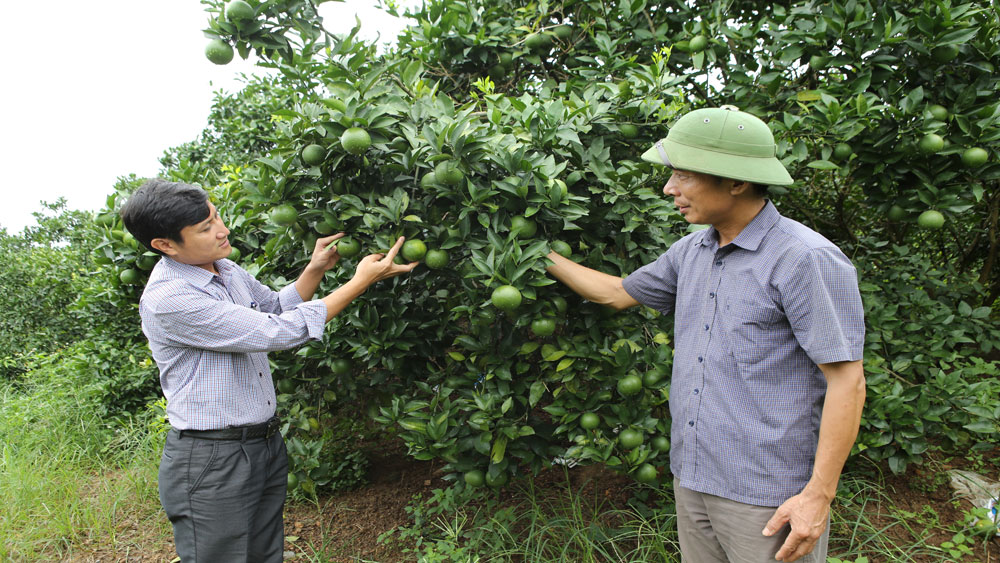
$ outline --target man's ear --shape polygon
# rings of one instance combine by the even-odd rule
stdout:
[[[731,180],[734,182],[730,188],[730,193],[735,196],[739,196],[747,193],[753,190],[752,184],[748,181],[736,180]]]
[[[150,246],[168,256],[174,256],[178,253],[177,243],[167,238],[155,238],[150,241]]]

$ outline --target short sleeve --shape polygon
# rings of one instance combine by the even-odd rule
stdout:
[[[668,315],[673,313],[676,299],[677,285],[676,249],[679,246],[675,244],[656,260],[639,268],[627,276],[623,282],[623,287],[630,296],[640,303]]]
[[[843,361],[862,360],[865,334],[863,306],[859,290],[856,268],[838,248],[825,246],[808,250],[799,255],[795,264],[787,270],[789,274],[779,283],[783,307],[793,333],[800,345],[813,362],[820,364]]]

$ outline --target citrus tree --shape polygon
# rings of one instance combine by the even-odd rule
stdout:
[[[639,308],[617,314],[580,299],[544,274],[550,250],[602,271],[625,276],[691,230],[659,191],[667,176],[638,158],[679,113],[704,105],[735,104],[770,121],[796,186],[772,191],[781,211],[814,227],[842,246],[859,266],[870,327],[866,357],[873,391],[858,449],[901,470],[929,447],[925,433],[944,435],[945,447],[967,447],[998,437],[989,419],[996,366],[982,358],[1000,344],[993,306],[998,294],[997,108],[994,104],[997,14],[976,3],[912,2],[691,2],[680,5],[587,1],[544,2],[431,0],[407,15],[413,22],[386,56],[351,34],[328,34],[312,1],[204,1],[210,15],[208,60],[222,64],[228,47],[243,57],[253,51],[276,78],[251,80],[245,93],[218,98],[207,135],[164,156],[165,175],[207,186],[233,231],[234,259],[265,281],[281,287],[304,267],[317,237],[344,230],[351,238],[337,246],[345,258],[320,289],[327,292],[347,280],[360,256],[387,249],[398,235],[408,237],[407,256],[424,262],[412,275],[380,283],[329,325],[324,340],[273,358],[297,484],[309,493],[332,479],[321,445],[331,411],[364,404],[377,421],[395,429],[418,459],[440,459],[466,486],[503,485],[511,475],[535,471],[555,461],[608,464],[649,483],[663,478],[669,445],[670,320]],[[141,253],[109,214],[105,242],[96,253],[117,271],[136,270],[137,281],[121,280],[134,300],[142,283]],[[947,328],[931,347],[922,329],[929,321]],[[109,198],[109,212],[128,194],[125,188]]]

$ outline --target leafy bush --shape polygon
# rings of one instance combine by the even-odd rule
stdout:
[[[396,427],[415,457],[443,459],[454,473],[479,470],[498,487],[511,474],[535,471],[559,458],[602,462],[630,472],[644,463],[663,466],[669,422],[664,405],[670,360],[669,320],[639,309],[616,315],[580,301],[546,275],[544,256],[556,239],[568,243],[574,260],[602,271],[623,275],[651,260],[690,229],[659,192],[664,172],[636,159],[641,150],[665,134],[670,120],[688,108],[732,103],[769,119],[796,186],[772,191],[782,212],[819,230],[844,248],[860,269],[869,322],[870,403],[859,448],[900,470],[931,446],[953,448],[992,438],[983,410],[996,365],[980,360],[997,348],[996,315],[991,309],[1000,294],[1000,228],[996,221],[1000,108],[990,96],[997,88],[998,24],[988,8],[974,3],[855,0],[842,3],[710,1],[670,6],[576,0],[554,5],[508,0],[477,2],[431,0],[408,14],[414,21],[392,53],[379,57],[373,45],[327,34],[310,2],[253,2],[259,18],[237,25],[221,17],[222,2],[210,1],[208,34],[232,43],[242,55],[254,49],[281,78],[256,82],[248,96],[219,98],[209,134],[165,160],[170,177],[207,184],[232,229],[241,264],[278,288],[299,273],[318,235],[344,229],[363,244],[364,254],[387,249],[400,234],[451,254],[448,266],[381,283],[329,325],[324,341],[273,357],[277,373],[294,380],[290,409],[330,411],[343,401],[373,407],[380,422]],[[98,253],[118,270],[137,264],[142,251],[111,220]],[[496,310],[490,295],[501,284],[517,287],[524,302],[514,311]],[[366,129],[372,144],[363,151],[345,150],[340,137],[354,126]],[[268,212],[278,205],[293,205],[297,219],[291,226],[271,223]],[[349,258],[320,288],[327,292],[348,279],[356,262]],[[617,382],[630,375],[644,380],[635,395],[620,394]],[[138,295],[138,287],[121,287],[113,280],[123,311]],[[554,335],[536,336],[532,321],[556,319]],[[942,213],[944,228],[916,218],[926,209]],[[640,435],[639,447],[625,447],[617,438],[626,430]],[[984,147],[987,162],[970,164],[963,152]],[[241,130],[267,136],[259,145],[246,146]],[[113,211],[131,187],[123,184],[107,203]],[[597,413],[598,427],[583,428],[581,415]],[[264,90],[289,103],[270,107]],[[239,105],[242,124],[226,117]],[[923,432],[948,436],[929,444]]]
[[[87,249],[97,238],[95,232],[89,229],[89,214],[66,210],[65,199],[54,203],[43,204],[50,214],[35,212],[36,225],[26,228],[22,234],[10,235],[0,229],[0,260],[3,264],[0,274],[0,343],[0,380],[15,378],[27,371],[34,355],[52,352],[73,342],[84,335],[90,327],[90,321],[72,306],[86,284],[92,267]]]

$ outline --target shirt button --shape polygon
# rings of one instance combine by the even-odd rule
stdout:
[[[698,357],[698,362],[700,363],[704,361],[704,358],[701,356]]]
[[[720,260],[717,260],[715,263],[716,266],[720,266],[724,263],[723,262],[720,258]]]
[[[704,327],[704,328],[707,332],[710,328],[709,325],[706,324]]]
[[[262,377],[263,375],[263,374],[261,371],[259,374],[259,377]]]
[[[268,399],[267,404],[270,405],[271,405],[271,403]]]
[[[696,395],[700,394],[699,393],[699,389],[694,389],[693,392]]]
[[[689,426],[693,427],[695,424],[695,422],[693,420],[688,422]]]
[[[715,292],[710,292],[709,294],[710,298],[714,299],[716,295]]]

